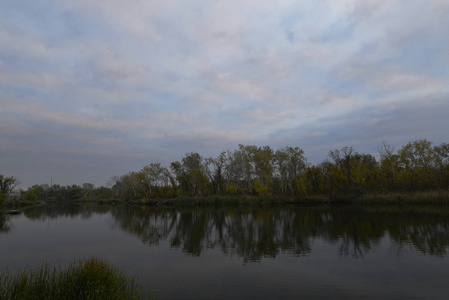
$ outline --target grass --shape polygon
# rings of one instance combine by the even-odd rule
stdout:
[[[110,300],[121,299],[144,299],[144,296],[134,278],[128,278],[120,271],[111,266],[106,262],[100,259],[92,257],[86,260],[82,260],[70,264],[67,268],[63,269],[59,267],[52,268],[46,263],[36,270],[30,270],[20,271],[11,275],[9,271],[0,274],[0,299],[4,300],[21,299],[25,300],[32,299],[75,299],[93,299],[97,300],[106,299]]]
[[[329,199],[329,195],[319,194],[312,194],[307,196],[281,195],[260,196],[254,195],[218,195],[196,196],[178,196],[170,198],[142,198],[133,200],[112,198],[91,200],[87,199],[79,199],[72,202],[75,203],[94,203],[100,205],[122,205],[126,204],[139,205],[188,206],[256,205],[268,205],[291,204],[307,205],[312,204],[342,204],[349,203],[372,204],[403,204],[407,203],[414,204],[449,204],[449,190],[439,190],[437,191],[405,192],[404,191],[396,192],[370,192],[357,197],[350,194],[342,195]],[[13,201],[11,200],[4,203],[3,210],[8,209],[14,209],[45,204],[43,201],[36,202],[26,201]],[[59,203],[60,201],[54,201]]]
[[[180,196],[173,198],[164,198],[142,199],[138,199],[133,201],[127,202],[127,204],[148,205],[180,206],[211,206],[242,205],[276,204],[281,204],[290,203],[288,199],[275,196],[260,196],[244,195],[232,196],[212,195],[210,196]]]
[[[42,201],[38,201],[20,200],[8,200],[6,201],[5,201],[2,207],[6,209],[15,209],[33,206],[44,204],[44,202]]]
[[[101,205],[112,205],[125,204],[126,201],[122,199],[114,198],[101,198],[99,199],[79,199],[72,201],[75,203],[95,203]]]
[[[365,194],[355,201],[354,202],[369,204],[401,204],[405,203],[426,204],[449,204],[449,191],[443,190],[437,191],[410,192],[398,192],[376,193]]]

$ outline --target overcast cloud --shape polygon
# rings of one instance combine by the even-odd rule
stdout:
[[[263,0],[148,0],[136,1],[108,0],[46,1],[0,0],[0,174],[18,176],[22,187],[51,182],[65,185],[89,182],[103,186],[111,176],[138,170],[150,162],[160,162],[167,166],[187,152],[195,151],[204,156],[216,156],[223,150],[236,149],[239,144],[269,145],[273,148],[297,146],[305,150],[307,158],[313,163],[322,162],[330,150],[352,145],[358,152],[374,154],[376,146],[383,140],[400,147],[410,141],[425,138],[436,144],[449,141],[449,0],[412,1],[342,0],[267,1]]]

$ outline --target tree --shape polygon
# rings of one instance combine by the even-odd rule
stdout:
[[[243,186],[249,194],[253,189],[252,181],[253,181],[255,174],[255,168],[253,160],[253,155],[257,148],[253,145],[246,145],[239,144],[239,149],[234,152],[235,161],[238,165],[241,171],[243,176],[242,180]]]
[[[205,160],[206,169],[205,170],[209,179],[209,181],[212,186],[212,194],[223,194],[225,190],[224,185],[225,180],[224,171],[225,165],[227,161],[226,158],[226,152],[222,152],[217,158],[209,158]]]
[[[134,200],[134,199],[138,198],[138,193],[141,183],[138,177],[136,172],[130,172],[127,174],[123,175],[120,177],[120,181],[123,186],[123,189],[125,196]]]
[[[90,183],[83,183],[82,186],[82,192],[85,199],[93,200],[94,196],[94,191],[95,187],[94,184]]]
[[[181,162],[176,161],[171,163],[171,168],[176,177],[181,191],[181,194],[190,196],[205,195],[209,192],[207,188],[208,184],[209,184],[205,169],[206,169],[206,165],[202,156],[197,153],[191,152],[193,153],[186,153],[183,158]]]
[[[351,161],[353,151],[353,147],[345,147],[340,150],[336,149],[329,152],[329,155],[337,166],[343,171],[347,180],[347,186],[351,186],[352,184],[352,173],[353,167]]]
[[[225,193],[245,193],[245,183],[244,176],[243,161],[241,153],[239,150],[232,151],[228,150],[225,158],[226,162],[224,168],[224,175],[226,184],[225,189]]]
[[[335,164],[327,160],[323,161],[318,167],[321,171],[319,173],[322,177],[321,181],[323,182],[323,190],[330,200],[337,198],[342,191],[345,185],[347,178],[344,173],[343,169]]]
[[[398,152],[402,169],[401,178],[406,187],[413,190],[419,189],[434,188],[437,186],[436,177],[436,155],[430,141],[424,139],[411,142],[402,147]]]
[[[253,154],[252,156],[254,164],[255,173],[257,178],[260,182],[261,187],[258,188],[257,194],[262,195],[271,195],[273,177],[274,163],[274,151],[268,146],[263,147],[258,147],[253,149]],[[262,193],[259,191],[263,191]]]
[[[375,188],[378,182],[379,172],[378,165],[376,159],[372,155],[368,154],[360,154],[356,152],[353,156],[352,159],[353,172],[352,173],[353,176],[352,193],[356,195],[365,190]]]
[[[402,147],[398,152],[400,161],[401,171],[400,176],[401,182],[405,188],[413,190],[421,190],[436,189],[440,188],[447,189],[449,182],[448,176],[449,174],[449,145],[444,143],[439,146],[432,146],[431,142],[424,139],[411,142]]]
[[[0,205],[2,205],[4,201],[9,199],[9,196],[13,189],[19,184],[19,180],[15,177],[14,176],[6,177],[4,175],[0,175]]]
[[[396,179],[399,167],[399,157],[396,153],[395,155],[396,149],[394,146],[387,144],[384,140],[380,143],[382,144],[377,146],[377,150],[379,154],[380,158],[380,173],[385,183],[385,186],[390,187],[395,187],[396,183]]]
[[[448,188],[449,186],[449,144],[445,143],[444,143],[439,146],[435,146],[434,148],[435,158],[435,166],[437,170],[438,186],[440,188]]]
[[[144,190],[146,196],[151,198],[152,193],[156,194],[161,186],[167,189],[169,180],[168,174],[169,174],[168,170],[164,167],[162,167],[160,163],[151,163],[144,167],[139,173],[143,175],[142,180],[144,184],[144,189],[147,189],[148,191]]]
[[[125,191],[125,187],[122,181],[121,182],[121,177],[117,176],[114,176],[110,178],[107,183],[107,186],[110,187],[113,197],[117,198],[121,197],[124,193]]]
[[[42,199],[44,199],[45,194],[44,187],[41,185],[34,185],[30,187],[29,187],[23,195],[24,200],[35,201]]]
[[[329,155],[344,176],[345,180],[345,183],[342,188],[345,194],[353,196],[360,196],[366,188],[371,188],[375,186],[378,176],[378,169],[376,160],[371,154],[360,154],[354,151],[352,147],[345,147],[340,150],[334,150],[329,152]]]
[[[291,193],[298,189],[303,190],[300,188],[300,177],[304,172],[306,168],[307,164],[307,160],[304,156],[304,151],[298,147],[291,147],[287,146],[276,151],[274,155],[274,163],[276,167],[276,172],[279,179],[280,183],[281,192],[287,192]]]

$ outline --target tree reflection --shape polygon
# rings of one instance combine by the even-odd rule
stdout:
[[[85,204],[60,204],[58,205],[52,205],[38,206],[27,208],[24,213],[28,219],[33,220],[37,220],[44,221],[50,219],[54,219],[62,217],[71,218],[80,217],[84,219],[90,218],[94,214],[99,214],[106,213],[110,210],[108,206],[100,206]]]
[[[407,223],[404,219],[405,212],[401,214],[397,214],[391,221],[389,233],[395,244],[396,249],[400,251],[411,247],[416,249],[423,253],[438,256],[443,256],[447,254],[449,242],[449,224],[447,214],[443,216],[436,214],[428,213],[424,214],[413,213],[415,214],[407,214]]]
[[[315,240],[323,240],[335,246],[337,252],[341,255],[360,258],[368,254],[385,239],[390,239],[392,248],[400,254],[409,249],[413,249],[425,254],[440,256],[446,255],[449,247],[449,210],[436,207],[429,209],[423,207],[411,208],[377,207],[363,208],[338,206],[332,207],[301,207],[293,206],[255,207],[243,206],[227,207],[187,208],[135,206],[116,206],[71,205],[67,206],[46,206],[29,209],[23,213],[30,219],[40,221],[59,217],[72,218],[78,217],[89,218],[95,214],[110,213],[114,220],[114,226],[139,238],[142,243],[150,245],[157,245],[164,242],[193,256],[200,256],[206,249],[218,249],[226,255],[237,255],[247,262],[256,262],[264,258],[275,258],[280,252],[296,256],[310,255]],[[6,233],[11,229],[6,216],[0,214],[0,233]]]
[[[8,233],[11,229],[11,227],[7,216],[2,214],[0,214],[0,233]]]
[[[427,212],[415,213],[393,211],[360,209],[351,207],[289,207],[261,208],[255,209],[238,207],[232,208],[185,208],[181,209],[145,207],[116,207],[111,210],[118,227],[139,237],[144,244],[157,244],[162,241],[168,241],[172,247],[177,248],[193,256],[199,256],[208,248],[220,249],[224,254],[241,256],[245,262],[258,261],[265,257],[274,258],[281,252],[288,253],[296,256],[307,255],[312,251],[313,239],[321,239],[336,245],[339,254],[361,257],[367,254],[388,234],[396,248],[400,251],[408,245],[423,253],[433,255],[445,255],[449,244],[449,219],[447,213],[431,213]]]

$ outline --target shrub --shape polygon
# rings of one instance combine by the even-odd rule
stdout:
[[[97,300],[106,299],[110,300],[117,299],[144,299],[143,295],[134,278],[127,278],[124,274],[100,259],[96,258],[91,258],[72,263],[66,268],[50,268],[47,263],[43,264],[39,269],[33,271],[29,270],[21,271],[15,274],[11,274],[8,271],[0,274],[0,299],[25,299],[93,299]]]

